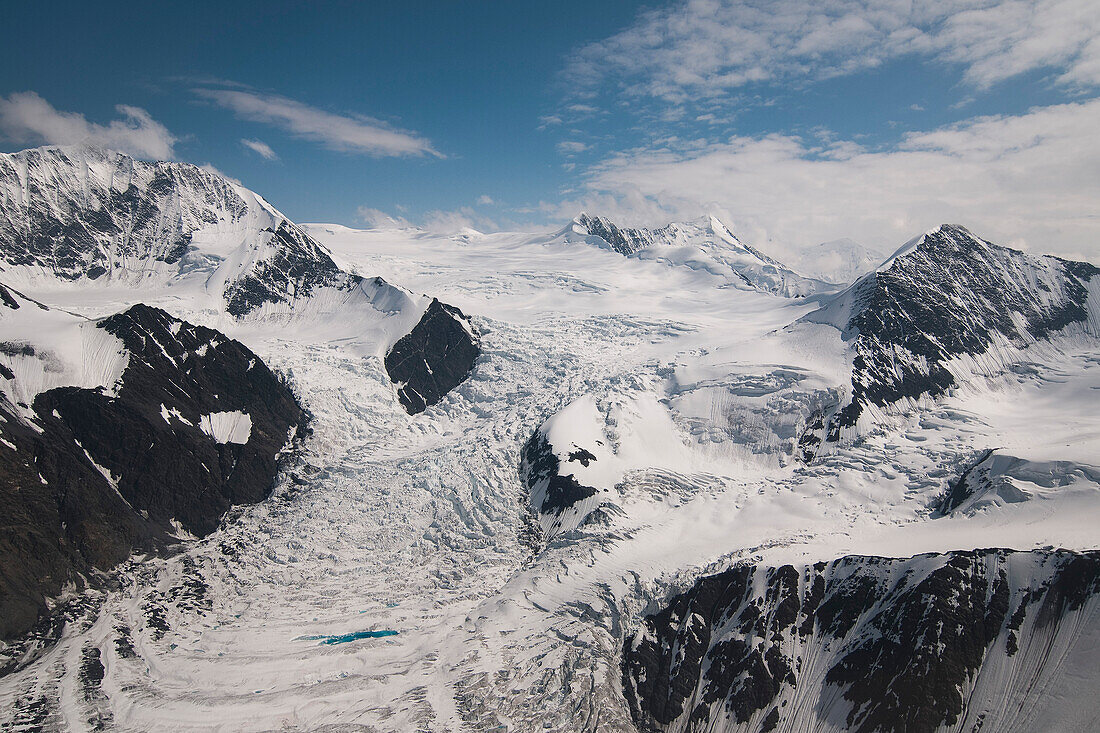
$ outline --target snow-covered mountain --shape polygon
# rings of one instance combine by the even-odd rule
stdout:
[[[1056,335],[1078,336],[1093,341],[1100,336],[1100,312],[1092,282],[1100,269],[1088,263],[1067,261],[1049,256],[1033,256],[983,241],[962,227],[944,225],[908,242],[892,258],[804,320],[830,324],[841,330],[853,356],[850,400],[834,415],[827,437],[835,441],[843,430],[855,427],[864,413],[936,396],[979,375],[992,376],[1009,367],[1029,345]]]
[[[674,223],[655,229],[621,227],[605,217],[582,213],[555,235],[555,239],[566,242],[582,242],[610,249],[624,256],[656,261],[707,273],[734,287],[752,288],[786,297],[800,297],[832,289],[827,283],[802,276],[734,236],[728,227],[712,215],[690,222]]]
[[[207,311],[303,329],[331,332],[335,325],[370,343],[370,351],[380,358],[416,327],[439,329],[446,320],[447,330],[466,342],[463,349],[424,353],[434,377],[425,384],[415,374],[391,374],[399,392],[420,391],[431,405],[468,375],[477,354],[477,333],[457,308],[428,313],[434,299],[397,288],[376,277],[366,278],[341,270],[322,246],[258,195],[215,172],[185,163],[141,161],[120,153],[89,146],[39,148],[0,156],[0,276],[11,286],[74,294],[78,301],[90,290],[97,298],[148,302],[158,300],[196,311]]]
[[[33,282],[46,278],[140,287],[161,286],[182,279],[201,279],[201,287],[222,300],[232,315],[240,316],[268,303],[284,303],[325,286],[348,290],[355,284],[316,243],[256,194],[214,172],[190,164],[142,161],[100,148],[83,146],[70,148],[38,148],[0,157],[0,257],[5,262],[4,275],[9,282]]]
[[[212,533],[231,505],[261,501],[272,489],[281,455],[306,434],[307,416],[290,390],[252,351],[221,333],[175,319],[159,309],[138,305],[103,320],[90,320],[50,308],[0,284],[0,485],[7,517],[0,556],[0,634],[6,637],[29,628],[46,608],[46,600],[95,571],[107,571],[135,551],[149,551],[187,537]]]
[[[626,642],[623,686],[641,730],[808,731],[1062,730],[1057,722],[1095,716],[1093,705],[1076,694],[1051,694],[1059,668],[1091,667],[1089,648],[1098,635],[1094,618],[1100,608],[1100,553],[975,550],[901,558],[849,556],[810,565],[773,567],[745,564],[702,578],[658,613],[646,617],[644,627]]]
[[[850,287],[799,298],[798,276],[734,240],[728,229],[710,220],[648,232],[580,216],[565,232],[443,235],[394,227],[361,231],[328,224],[284,225],[325,256],[354,285],[316,284],[228,263],[272,260],[236,252],[212,224],[198,224],[176,264],[153,258],[148,288],[126,274],[62,277],[44,265],[5,264],[0,312],[2,379],[11,417],[1,425],[13,474],[53,481],[23,443],[57,438],[77,477],[117,479],[121,497],[150,491],[149,521],[190,508],[187,491],[169,508],[155,481],[137,483],[146,438],[67,437],[43,396],[74,393],[110,414],[145,352],[98,324],[139,316],[152,371],[187,386],[202,343],[221,339],[187,323],[215,329],[287,379],[312,428],[266,501],[233,508],[215,530],[164,559],[132,558],[87,592],[73,584],[47,599],[53,611],[40,626],[1,647],[0,727],[126,730],[636,731],[641,730],[1092,730],[1100,678],[1096,554],[1100,541],[1098,277],[1094,265],[1011,251],[948,225],[922,235]],[[198,405],[150,387],[133,393],[135,412],[203,447],[179,449],[182,473],[190,456],[257,431],[257,421],[227,387],[203,387],[226,404]],[[227,289],[256,275],[260,304],[233,314]],[[104,491],[91,517],[126,517],[121,499]],[[84,413],[62,405],[57,414],[80,427]],[[35,315],[34,329],[5,314]],[[249,228],[249,243],[277,241]],[[28,429],[9,439],[9,423]]]
[[[151,163],[90,147],[37,149],[0,157],[0,278],[0,396],[0,430],[8,469],[0,482],[13,518],[6,541],[0,597],[1,635],[25,631],[46,607],[46,600],[94,570],[106,571],[135,551],[161,548],[183,536],[204,536],[215,530],[229,507],[263,500],[274,485],[278,458],[305,424],[305,414],[290,391],[249,348],[218,330],[188,323],[146,303],[157,303],[241,335],[273,328],[282,333],[340,335],[386,368],[396,399],[409,413],[422,412],[467,378],[479,353],[477,332],[458,309],[374,279],[341,271],[323,247],[254,193],[216,174],[184,163]],[[34,288],[39,298],[25,296],[20,288]]]

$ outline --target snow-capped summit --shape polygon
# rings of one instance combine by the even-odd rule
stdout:
[[[582,242],[612,250],[628,257],[655,261],[709,273],[732,287],[759,290],[787,297],[802,297],[831,289],[827,283],[802,276],[755,248],[740,241],[722,221],[710,215],[688,222],[674,222],[657,229],[621,227],[605,217],[582,213],[554,236],[556,240],[566,242]]]
[[[141,161],[127,155],[90,146],[37,148],[0,156],[0,265],[8,282],[85,281],[109,287],[153,287],[186,282],[222,301],[227,312],[238,317],[266,303],[285,303],[326,285],[349,291],[358,281],[340,270],[321,246],[256,193],[210,170],[186,163]]]
[[[188,310],[283,324],[305,321],[303,330],[331,332],[335,329],[364,343],[365,353],[382,357],[426,317],[434,299],[406,291],[377,278],[365,278],[341,269],[321,244],[254,192],[214,171],[186,163],[139,160],[121,153],[90,146],[37,148],[0,156],[0,272],[9,286],[80,292],[89,288],[107,290],[125,301],[167,300]],[[391,375],[399,390],[417,390],[430,405],[468,375],[476,354],[476,333],[458,309],[444,309],[432,328],[465,348],[420,351],[431,365],[423,379]]]
[[[1053,256],[1028,254],[984,241],[959,225],[942,225],[906,243],[877,270],[865,276],[805,320],[833,325],[842,331],[854,352],[851,401],[837,414],[834,429],[854,426],[868,406],[884,407],[899,401],[938,396],[957,383],[958,375],[973,368],[983,372],[1009,364],[1015,351],[1072,327],[1091,338],[1100,337],[1100,306],[1095,279],[1100,270],[1090,263],[1068,261]],[[980,357],[982,365],[965,365]]]

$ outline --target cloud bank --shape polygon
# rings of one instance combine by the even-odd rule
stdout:
[[[677,104],[695,99],[721,96],[757,82],[799,83],[858,72],[907,55],[963,66],[965,81],[981,89],[1035,69],[1052,69],[1062,85],[1100,86],[1100,16],[1093,0],[784,0],[689,0],[641,14],[634,24],[612,37],[581,48],[566,68],[565,76],[580,96],[592,96],[609,86],[632,98],[649,97]]]
[[[899,146],[885,150],[866,149],[852,141],[838,140],[824,146],[793,136],[734,137],[722,143],[641,148],[615,155],[589,169],[583,191],[544,211],[563,218],[591,208],[635,223],[654,224],[691,217],[707,211],[725,216],[748,241],[799,250],[822,241],[847,237],[888,252],[915,234],[945,222],[964,224],[991,241],[1099,261],[1100,255],[1100,147],[1095,136],[1100,127],[1100,98],[1088,101],[1036,108],[1022,115],[985,117],[905,136]]]
[[[172,159],[177,138],[143,109],[126,105],[118,105],[115,109],[122,117],[103,125],[90,122],[80,113],[59,111],[35,92],[27,91],[0,98],[0,136],[18,144],[43,144],[58,145],[91,144],[124,152],[141,158]]]

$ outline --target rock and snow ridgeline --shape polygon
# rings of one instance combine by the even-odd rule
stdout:
[[[1093,702],[1076,695],[1054,698],[1046,690],[1073,683],[1073,670],[1090,667],[1090,650],[1100,637],[1100,553],[973,550],[901,559],[851,556],[805,566],[737,566],[718,575],[705,576],[656,614],[647,616],[641,629],[625,643],[624,689],[641,730],[747,732],[779,730],[855,731],[1020,730],[1051,730],[1057,720],[1086,720]]]
[[[674,223],[655,229],[621,227],[605,217],[582,213],[555,235],[555,239],[566,242],[583,242],[609,249],[625,256],[703,272],[731,287],[753,289],[786,297],[799,297],[837,290],[835,285],[800,275],[757,249],[740,241],[727,226],[711,215],[692,222]]]
[[[417,327],[461,334],[427,352],[425,361],[448,376],[430,379],[430,372],[401,370],[392,380],[403,384],[406,396],[413,391],[425,397],[414,402],[432,405],[468,374],[477,355],[477,334],[466,317],[450,306],[428,313],[433,301],[395,288],[379,278],[367,279],[340,269],[322,245],[255,193],[211,171],[185,163],[143,161],[115,152],[87,146],[38,148],[0,156],[0,271],[7,285],[61,288],[92,287],[118,293],[120,298],[164,297],[166,293],[244,320],[276,321],[300,318],[347,322],[349,329],[378,330],[372,337],[382,350],[390,349]]]

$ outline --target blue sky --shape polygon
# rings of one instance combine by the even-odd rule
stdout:
[[[362,226],[384,216],[439,228],[551,227],[584,208],[643,225],[717,212],[745,238],[781,251],[847,235],[883,250],[943,220],[964,223],[993,240],[1068,254],[1093,256],[1100,227],[1100,102],[1100,12],[1091,0],[790,0],[786,2],[705,0],[672,3],[566,2],[279,3],[24,3],[4,11],[11,33],[0,53],[0,145],[4,150],[87,139],[142,155],[210,164],[262,194],[294,219]]]

